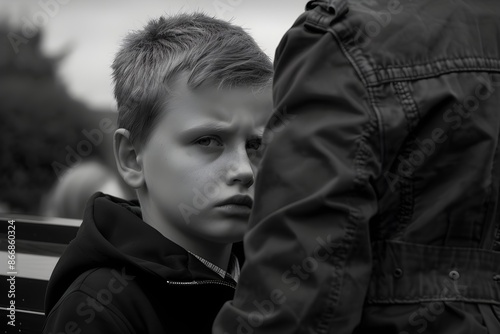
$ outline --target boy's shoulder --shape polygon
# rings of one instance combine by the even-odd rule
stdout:
[[[160,286],[151,281],[145,282],[136,275],[131,273],[131,269],[127,267],[117,268],[99,267],[84,272],[74,280],[47,316],[44,333],[58,332],[67,330],[66,326],[74,327],[77,332],[79,328],[86,331],[131,333],[135,333],[138,328],[142,328],[144,319],[149,319],[153,324],[161,319],[150,319],[154,314],[154,303],[149,292],[145,292]]]
[[[144,272],[135,273],[131,267],[117,268],[100,267],[88,270],[75,279],[48,315],[43,333],[78,332],[79,328],[83,333],[87,332],[104,333],[162,333],[166,331],[193,333],[202,333],[209,332],[215,316],[224,303],[232,298],[235,289],[208,281],[197,284],[193,282],[178,282],[173,283],[160,278],[156,279]],[[184,321],[186,314],[194,317],[198,320],[188,323]]]
[[[121,269],[105,267],[99,267],[87,271],[81,274],[73,283],[68,290],[72,287],[76,290],[79,290],[88,294],[93,295],[98,293],[107,294],[107,291],[112,294],[116,294],[121,292],[126,288],[132,288],[138,285],[134,283],[136,276],[131,274],[130,270],[127,270],[127,267],[122,267]]]
[[[130,317],[133,313],[130,305],[135,302],[130,298],[135,296],[139,287],[134,282],[134,276],[130,275],[124,270],[120,271],[116,269],[102,267],[89,270],[81,274],[68,288],[47,316],[43,333],[52,333],[67,332],[69,328],[72,332],[89,331],[105,330],[110,332],[135,333],[133,321]],[[121,293],[128,289],[128,293]]]
[[[123,267],[120,269],[108,267],[101,267],[88,270],[79,275],[71,284],[54,307],[54,309],[58,307],[60,303],[63,303],[70,295],[75,293],[87,296],[88,298],[92,298],[104,306],[108,306],[121,300],[120,295],[127,296],[133,296],[140,292],[140,286],[137,281],[135,275],[132,275],[130,269]]]

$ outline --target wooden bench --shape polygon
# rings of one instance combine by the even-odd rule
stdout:
[[[5,333],[40,333],[44,322],[44,301],[47,284],[53,269],[68,244],[75,236],[82,221],[71,219],[34,217],[14,215],[0,215],[0,229],[0,293],[2,297],[0,301],[0,316],[2,323],[0,327],[8,329]],[[9,304],[11,299],[7,298],[11,283],[7,280],[11,275],[6,274],[11,271],[8,265],[8,232],[9,220],[14,220],[15,232],[15,279],[15,327],[8,326]]]

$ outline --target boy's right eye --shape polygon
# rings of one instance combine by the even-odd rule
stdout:
[[[222,145],[221,141],[217,138],[208,136],[200,138],[199,139],[195,141],[195,143],[201,146],[209,147],[213,147],[222,146]]]

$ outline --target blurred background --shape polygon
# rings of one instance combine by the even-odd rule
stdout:
[[[116,105],[113,98],[110,65],[123,37],[131,30],[141,29],[150,19],[165,14],[200,11],[232,22],[245,28],[272,59],[281,37],[303,11],[306,1],[302,0],[273,1],[255,0],[99,0],[0,0],[0,213],[9,213],[76,218],[81,218],[86,199],[97,190],[125,198],[132,198],[133,194],[121,181],[115,170],[111,141],[116,119]]]

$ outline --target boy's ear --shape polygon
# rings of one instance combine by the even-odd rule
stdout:
[[[144,178],[142,165],[139,163],[138,152],[130,140],[130,131],[119,127],[114,134],[114,152],[117,168],[124,181],[131,187],[136,189],[141,187],[144,183]]]

